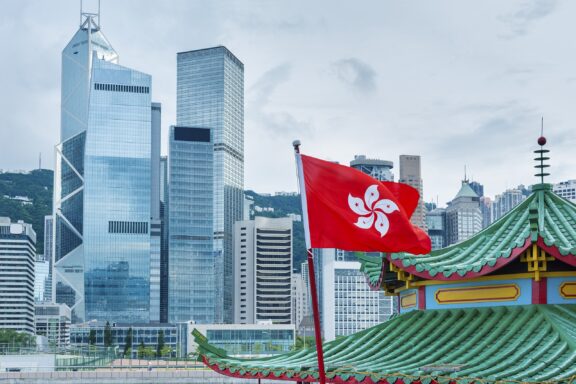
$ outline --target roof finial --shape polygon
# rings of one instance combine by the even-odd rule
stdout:
[[[548,142],[547,141],[543,134],[543,116],[541,122],[541,134],[537,141],[538,145],[540,145],[540,149],[533,152],[539,156],[533,159],[540,162],[533,167],[539,169],[539,173],[535,174],[536,177],[540,177],[541,184],[545,183],[544,182],[544,177],[551,175],[543,170],[551,166],[548,164],[544,164],[544,161],[550,159],[550,157],[545,157],[544,154],[548,153],[550,150],[544,149],[544,145]]]

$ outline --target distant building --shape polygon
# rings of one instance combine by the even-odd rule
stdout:
[[[400,155],[400,175],[399,182],[408,184],[418,190],[420,197],[418,205],[411,218],[411,222],[415,225],[426,230],[425,223],[425,209],[423,199],[423,182],[421,176],[421,161],[420,156],[412,155]]]
[[[50,301],[49,297],[48,292],[51,287],[50,276],[50,262],[43,257],[45,256],[38,256],[34,264],[34,299],[36,303]]]
[[[53,285],[52,281],[54,260],[53,257],[54,253],[53,234],[53,216],[49,215],[44,217],[44,254],[43,258],[48,264],[48,277],[45,283],[43,297],[42,301],[49,301],[54,302],[53,291]]]
[[[479,199],[481,213],[482,215],[482,228],[485,228],[489,226],[492,222],[492,208],[493,202],[489,197],[485,196],[481,196]]]
[[[47,337],[50,346],[61,348],[70,345],[71,310],[66,304],[44,303],[37,303],[35,307],[36,329],[36,335]]]
[[[484,186],[478,182],[474,181],[470,181],[469,184],[470,188],[476,193],[479,198],[480,196],[480,198],[484,196]]]
[[[300,273],[294,273],[292,276],[292,323],[298,328],[304,317],[304,316],[308,314],[307,297],[306,287],[305,282]]]
[[[467,180],[463,180],[460,190],[454,199],[449,203],[446,209],[446,234],[447,246],[453,244],[458,243],[467,239],[482,229],[482,214],[480,210],[479,198],[469,185]]]
[[[168,295],[169,269],[168,265],[169,261],[169,236],[168,197],[169,193],[168,176],[168,160],[167,156],[162,156],[160,159],[160,217],[161,225],[160,258],[160,323],[168,323]]]
[[[523,201],[526,197],[520,189],[509,189],[502,193],[503,194],[496,195],[494,200],[492,204],[492,221],[495,221],[499,219]]]
[[[323,337],[328,341],[333,340],[337,337],[355,333],[386,321],[394,313],[393,298],[385,295],[383,291],[372,291],[366,283],[366,276],[360,270],[360,261],[341,261],[337,260],[335,249],[321,249],[316,251],[319,261],[318,266],[319,274],[318,285]]]
[[[9,329],[35,334],[34,295],[34,279],[36,234],[31,225],[21,221],[13,222],[7,217],[0,217],[0,328]]]
[[[290,324],[292,320],[292,241],[293,237],[292,228],[292,220],[288,218],[267,218],[258,216],[253,220],[236,222],[234,228],[234,323],[252,324],[264,321],[269,321],[276,324]]]
[[[567,180],[569,181],[564,181],[553,185],[553,192],[562,197],[576,203],[576,180]]]
[[[170,192],[170,287],[169,317],[171,321],[185,321],[190,319],[206,323],[232,322],[233,312],[233,227],[235,222],[243,218],[244,168],[244,64],[229,50],[223,46],[177,53],[177,95],[176,116],[177,124],[171,137],[171,144],[178,144],[178,148],[170,149]],[[214,283],[205,282],[212,276]]]
[[[133,358],[137,357],[138,347],[142,342],[147,347],[151,347],[155,352],[157,347],[160,331],[163,331],[165,345],[170,348],[170,356],[177,356],[181,358],[182,354],[178,354],[179,347],[187,342],[188,335],[180,333],[178,326],[171,324],[111,323],[112,346],[118,348],[118,352],[122,353],[126,344],[126,337],[130,329],[132,329],[132,347],[131,352]],[[88,346],[90,343],[90,331],[94,329],[96,337],[95,347],[105,347],[104,338],[106,326],[105,322],[98,321],[78,324],[73,324],[70,329],[70,343],[75,346]]]
[[[391,161],[376,159],[370,159],[363,155],[355,155],[354,159],[350,163],[350,167],[357,169],[375,179],[382,181],[394,181],[394,176],[392,172],[393,162]]]
[[[431,211],[427,212],[426,217],[426,223],[429,237],[430,237],[432,246],[432,250],[440,249],[446,246],[446,209],[442,208],[436,208]]]
[[[244,201],[243,216],[243,220],[250,220],[253,218],[254,214],[254,210],[253,208],[254,204],[254,200],[253,196],[245,194],[244,195]]]
[[[291,351],[295,342],[295,326],[292,324],[272,324],[268,323],[254,324],[194,324],[188,321],[188,341],[185,353],[190,353],[196,350],[197,345],[191,335],[192,331],[196,329],[207,338],[211,345],[224,350],[230,355],[235,356],[247,356],[256,355],[261,356],[274,355]]]

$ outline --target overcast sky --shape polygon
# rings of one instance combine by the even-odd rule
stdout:
[[[522,183],[534,183],[532,155],[540,129],[540,116],[545,116],[545,130],[552,156],[551,182],[576,178],[576,23],[576,1],[430,1],[315,1],[276,1],[102,0],[101,21],[102,30],[119,54],[121,64],[153,75],[153,100],[163,103],[163,150],[166,154],[166,131],[175,121],[176,73],[176,52],[225,44],[245,65],[245,187],[259,192],[296,191],[295,169],[291,143],[294,138],[301,138],[303,153],[347,164],[357,154],[394,161],[396,177],[399,154],[421,155],[425,200],[449,201],[458,191],[466,164],[469,176],[483,184],[489,197]],[[41,151],[44,168],[53,168],[53,146],[59,141],[61,52],[79,26],[79,0],[3,0],[0,23],[0,170],[35,169]],[[89,11],[97,1],[85,0]]]

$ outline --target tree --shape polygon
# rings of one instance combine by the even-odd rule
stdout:
[[[88,340],[90,345],[94,346],[96,343],[96,330],[94,329],[90,329],[89,334]]]
[[[157,357],[161,357],[162,355],[162,349],[163,349],[165,345],[164,332],[163,330],[159,330],[158,335],[157,342],[156,355]]]
[[[138,347],[137,351],[137,355],[139,359],[143,359],[145,357],[146,353],[146,347],[143,341],[141,341]]]
[[[124,357],[126,357],[126,355],[130,356],[131,354],[132,347],[133,341],[133,332],[132,327],[130,327],[127,332],[127,334],[125,340],[125,344],[123,354]]]
[[[107,321],[105,326],[104,333],[104,346],[107,348],[112,346],[113,342],[111,327],[109,321]]]

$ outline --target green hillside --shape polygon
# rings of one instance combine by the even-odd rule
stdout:
[[[37,235],[37,241],[36,248],[38,254],[43,254],[44,216],[52,213],[53,171],[44,169],[39,170],[34,170],[27,173],[0,173],[0,216],[5,216],[9,217],[14,221],[21,220],[32,225]],[[24,196],[32,200],[32,204],[26,204],[9,198],[9,197]]]

